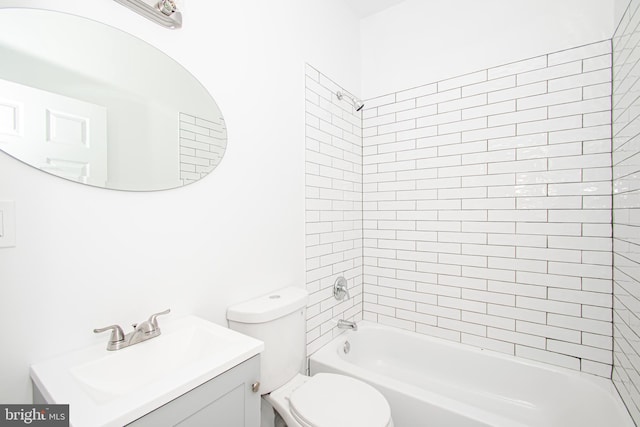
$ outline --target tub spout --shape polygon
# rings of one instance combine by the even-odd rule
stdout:
[[[356,322],[339,319],[337,325],[339,329],[347,329],[355,331],[357,331],[357,326]]]

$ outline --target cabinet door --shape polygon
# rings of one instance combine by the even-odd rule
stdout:
[[[260,365],[259,355],[250,359],[155,410],[128,425],[134,427],[158,427],[169,426],[192,427],[259,427],[260,421],[260,393],[252,391],[252,384],[258,381]]]

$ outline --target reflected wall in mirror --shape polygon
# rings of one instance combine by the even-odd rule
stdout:
[[[175,188],[198,180],[210,173],[221,161],[227,145],[226,126],[220,110],[208,91],[183,67],[158,49],[127,33],[92,20],[62,13],[35,9],[4,8],[0,12],[0,150],[36,168],[73,181],[110,189],[148,191]]]

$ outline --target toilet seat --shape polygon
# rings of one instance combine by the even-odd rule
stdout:
[[[313,376],[293,392],[289,399],[289,406],[292,416],[304,427],[386,427],[390,424],[391,418],[390,408],[388,403],[381,393],[371,386],[359,380],[342,375],[320,373]]]

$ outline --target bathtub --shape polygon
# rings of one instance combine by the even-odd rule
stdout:
[[[358,332],[349,331],[339,336],[312,355],[309,362],[310,373],[326,372],[343,374],[358,378],[372,385],[382,392],[389,402],[395,427],[635,427],[611,381],[595,376],[464,345],[363,321],[358,323]]]

